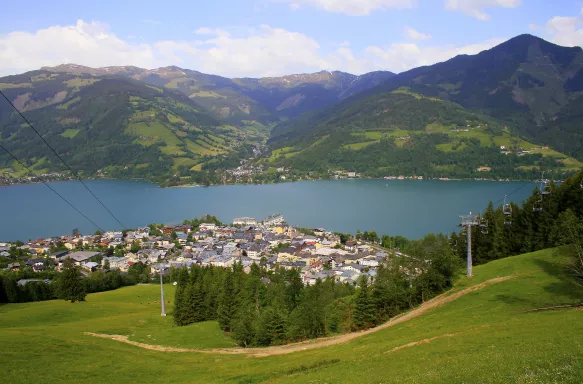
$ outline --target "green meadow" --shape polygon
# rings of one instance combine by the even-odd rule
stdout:
[[[154,345],[196,349],[233,348],[233,341],[212,321],[184,327],[174,327],[171,316],[160,317],[159,285],[141,285],[89,295],[86,302],[73,304],[63,301],[0,305],[0,366],[6,383],[134,383],[138,382],[177,383],[511,383],[582,383],[583,379],[583,312],[580,307],[531,311],[535,309],[581,303],[583,299],[583,288],[570,279],[568,267],[570,258],[565,248],[546,250],[499,260],[474,268],[474,278],[460,277],[451,291],[424,305],[425,311],[415,311],[419,315],[372,333],[338,344],[265,357],[236,354],[154,351],[117,341],[89,336],[85,332],[128,336],[129,340]],[[174,287],[166,284],[167,310],[171,315]]]

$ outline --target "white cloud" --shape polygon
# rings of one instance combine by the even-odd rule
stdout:
[[[416,4],[417,0],[274,0],[274,1],[290,3],[290,7],[295,10],[296,10],[305,5],[315,7],[329,12],[342,13],[347,15],[356,16],[369,15],[372,11],[379,10],[396,9],[411,8]]]
[[[484,9],[496,7],[515,8],[519,6],[522,0],[445,0],[445,9],[452,11],[459,11],[483,21],[489,20],[491,16],[484,12]]]
[[[155,64],[154,53],[149,45],[141,44],[130,44],[110,33],[107,25],[95,22],[88,23],[80,20],[75,25],[67,26],[55,26],[39,30],[33,33],[25,32],[14,32],[0,36],[0,73],[15,73],[35,69],[46,66],[72,62],[91,66],[128,65],[152,66]]]
[[[94,67],[120,65],[133,65],[145,68],[175,65],[207,73],[233,77],[253,77],[276,76],[325,70],[340,70],[358,74],[376,70],[388,70],[399,72],[423,65],[427,65],[448,59],[458,54],[473,54],[503,41],[498,39],[467,46],[443,45],[418,45],[414,43],[396,43],[386,46],[370,46],[357,51],[346,41],[321,47],[319,42],[304,34],[264,25],[254,28],[229,28],[231,34],[222,29],[202,27],[196,30],[194,40],[167,40],[146,44],[140,44],[130,39],[123,40],[111,32],[106,25],[95,22],[89,23],[79,20],[74,26],[56,26],[32,32],[14,32],[0,37],[0,75],[15,73],[66,63],[73,63]]]
[[[426,65],[430,65],[447,60],[461,54],[476,54],[484,50],[489,49],[503,42],[505,39],[491,39],[481,43],[462,46],[448,45],[419,46],[413,43],[400,43],[392,44],[385,48],[381,48],[374,46],[366,48],[369,62],[374,64],[378,70],[384,68],[397,72],[401,72],[413,68]]]
[[[409,39],[416,40],[428,40],[432,38],[432,36],[428,34],[425,34],[414,29],[410,27],[406,27],[405,30],[405,34]]]
[[[166,61],[170,60],[177,65],[196,69],[203,72],[232,76],[271,76],[301,72],[307,69],[318,70],[326,68],[326,60],[320,54],[320,46],[316,41],[303,34],[279,28],[274,28],[267,25],[262,25],[257,29],[248,31],[246,36],[232,36],[220,30],[216,30],[216,36],[212,36],[204,40],[198,40],[194,42],[184,41],[162,41],[154,44],[155,49]]]
[[[570,17],[560,16],[556,16],[552,18],[546,23],[545,30],[546,33],[554,43],[565,46],[583,46],[583,7],[579,15]]]

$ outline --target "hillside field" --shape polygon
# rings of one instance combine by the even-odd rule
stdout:
[[[305,351],[264,357],[206,351],[209,353],[153,351],[112,340],[88,336],[84,332],[125,335],[131,340],[153,345],[198,349],[231,348],[234,342],[212,321],[179,328],[173,325],[171,316],[160,318],[159,285],[141,285],[89,295],[86,302],[74,304],[62,301],[4,305],[0,307],[0,366],[6,383],[61,383],[65,382],[112,383],[156,382],[163,383],[381,383],[551,383],[583,383],[583,310],[575,308],[527,312],[531,309],[583,302],[583,289],[568,278],[566,248],[546,250],[499,260],[474,268],[474,278],[460,277],[452,290],[414,311],[417,315],[343,343],[321,348],[312,348],[323,340],[308,343]],[[174,287],[168,283],[165,287],[168,301],[167,310],[171,313]]]

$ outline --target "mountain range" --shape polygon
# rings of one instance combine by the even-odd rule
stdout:
[[[55,73],[66,73],[99,77],[104,76],[124,76],[156,86],[177,90],[205,108],[216,117],[235,124],[240,124],[245,120],[254,120],[267,125],[276,121],[281,117],[293,117],[310,110],[325,107],[353,95],[378,85],[394,75],[392,72],[384,71],[373,72],[358,76],[338,71],[322,71],[310,74],[297,74],[280,77],[252,78],[227,78],[172,66],[149,70],[128,66],[97,68],[92,68],[71,64],[67,64],[54,67],[43,67],[42,70]]]
[[[272,173],[283,167],[306,173],[315,172],[324,176],[333,171],[352,170],[375,176],[397,173],[443,176],[475,177],[478,168],[484,176],[511,177],[532,177],[543,170],[561,173],[580,167],[582,158],[583,54],[581,48],[562,47],[530,35],[521,35],[476,55],[461,55],[444,62],[396,74],[386,71],[373,72],[358,76],[338,71],[265,78],[226,78],[172,66],[150,70],[131,66],[93,68],[72,64],[59,65],[0,79],[0,89],[72,166],[88,174],[105,173],[117,177],[189,178],[197,173],[238,166],[241,160],[250,157],[253,149],[268,139],[268,153],[256,162]],[[62,169],[49,151],[6,103],[0,103],[0,142],[38,172]],[[25,171],[4,154],[0,154],[0,174],[23,175]]]

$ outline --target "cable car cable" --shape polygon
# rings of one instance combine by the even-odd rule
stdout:
[[[84,187],[101,205],[117,222],[122,228],[122,229],[126,229],[124,225],[121,222],[112,212],[94,193],[83,181],[76,171],[73,170],[56,151],[44,138],[34,127],[26,118],[14,105],[0,89],[0,93],[9,104],[22,118],[28,125],[41,139],[51,150],[55,155],[71,172]]]
[[[0,148],[2,149],[18,163],[39,179],[43,184],[64,201],[72,208],[102,232],[106,232],[98,225],[86,215],[82,212],[70,202],[47,183],[44,179],[37,175],[25,164],[21,161],[13,154],[0,143]]]

